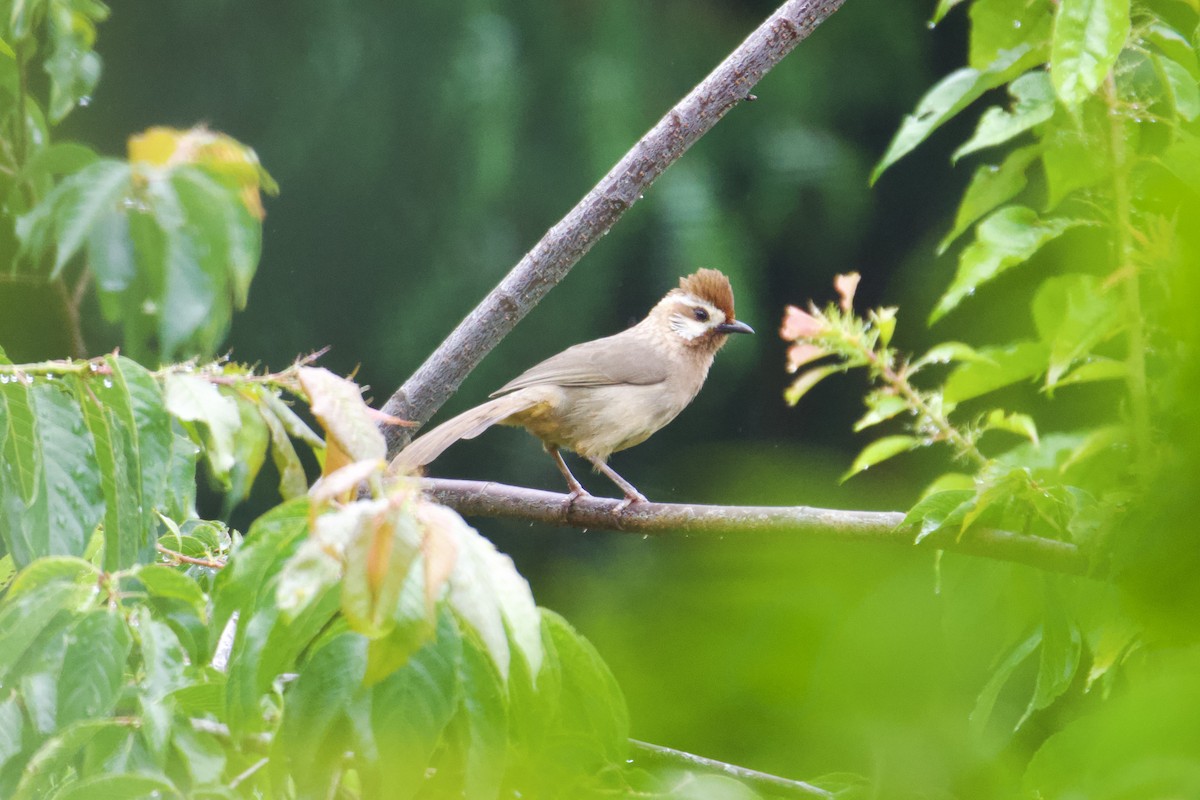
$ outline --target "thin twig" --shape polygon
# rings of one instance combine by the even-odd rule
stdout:
[[[437,501],[465,515],[515,518],[564,526],[644,534],[679,533],[687,535],[800,534],[836,540],[878,542],[945,550],[1022,564],[1050,571],[1082,576],[1091,574],[1088,556],[1072,543],[990,529],[973,529],[958,537],[934,533],[914,546],[914,531],[901,525],[905,515],[900,512],[876,512],[814,508],[805,506],[722,506],[664,503],[636,503],[617,515],[618,500],[587,496],[570,502],[569,495],[486,482],[426,478],[421,484]]]
[[[215,569],[222,569],[226,566],[223,560],[207,559],[192,557],[168,548],[161,544],[156,544],[156,550],[160,553],[177,562],[183,563]]]
[[[806,782],[789,779],[662,746],[630,738],[634,763],[648,763],[695,769],[727,776],[743,783],[750,787],[775,796],[813,798],[835,798],[834,794]]]
[[[87,347],[83,335],[79,306],[74,300],[71,292],[63,279],[59,278],[52,282],[54,289],[61,301],[66,318],[72,356],[77,359],[87,359]]]
[[[555,224],[480,304],[464,319],[425,362],[390,398],[382,410],[388,415],[424,424],[458,388],[464,379],[485,357],[644,193],[657,178],[731,108],[749,97],[750,88],[840,6],[844,0],[788,0],[668,113],[610,171],[562,220]],[[408,442],[415,428],[383,426],[390,457]]]

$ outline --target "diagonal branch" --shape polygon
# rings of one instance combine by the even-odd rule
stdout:
[[[835,793],[827,791],[807,782],[789,779],[662,746],[634,739],[629,739],[634,763],[640,765],[660,765],[677,769],[681,767],[729,777],[772,796],[791,798],[835,798]]]
[[[642,195],[662,173],[739,101],[750,98],[750,89],[818,25],[839,8],[844,0],[787,0],[694,89],[669,111],[561,221],[554,225],[480,304],[471,312],[384,405],[383,413],[423,425],[459,387],[464,379]],[[390,458],[409,441],[416,427],[383,426]]]
[[[679,531],[688,534],[800,534],[834,540],[879,542],[914,546],[913,530],[900,526],[905,516],[902,512],[851,511],[797,506],[721,506],[663,503],[637,503],[619,514],[614,513],[619,500],[587,496],[569,503],[569,495],[486,482],[425,478],[421,484],[436,500],[465,515],[517,518],[556,525],[647,534]],[[971,530],[958,538],[936,534],[927,537],[917,546],[931,550],[940,549],[1027,565],[1049,571],[1082,576],[1092,574],[1087,554],[1071,543],[991,529]]]

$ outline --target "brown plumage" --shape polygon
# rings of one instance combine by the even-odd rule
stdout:
[[[611,453],[636,445],[667,424],[690,403],[703,384],[714,356],[731,333],[753,332],[734,318],[733,294],[728,279],[717,270],[703,269],[681,279],[679,288],[671,290],[640,323],[618,334],[573,346],[536,365],[495,392],[492,399],[445,422],[412,442],[393,460],[393,469],[413,469],[429,464],[455,441],[475,437],[494,424],[521,425],[542,441],[566,479],[574,497],[588,494],[563,463],[559,450],[562,446],[583,456],[624,490],[626,499],[619,508],[646,498],[605,463]]]

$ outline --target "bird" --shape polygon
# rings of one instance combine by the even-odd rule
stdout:
[[[717,269],[701,269],[680,279],[679,286],[669,291],[640,322],[617,334],[577,344],[533,366],[491,394],[489,400],[450,419],[412,441],[392,460],[391,470],[412,472],[429,464],[457,440],[474,438],[493,425],[522,426],[539,439],[563,476],[569,489],[568,503],[591,495],[568,469],[560,451],[565,448],[584,458],[622,490],[625,498],[613,511],[619,513],[632,504],[648,502],[645,496],[606,463],[611,454],[639,444],[673,420],[694,399],[704,383],[717,351],[725,344],[729,334],[754,332],[750,326],[735,318],[732,287],[727,277]]]

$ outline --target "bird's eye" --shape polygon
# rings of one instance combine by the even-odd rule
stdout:
[[[705,308],[697,307],[693,309],[693,314],[696,320],[702,322],[707,322],[709,319],[709,314]]]

